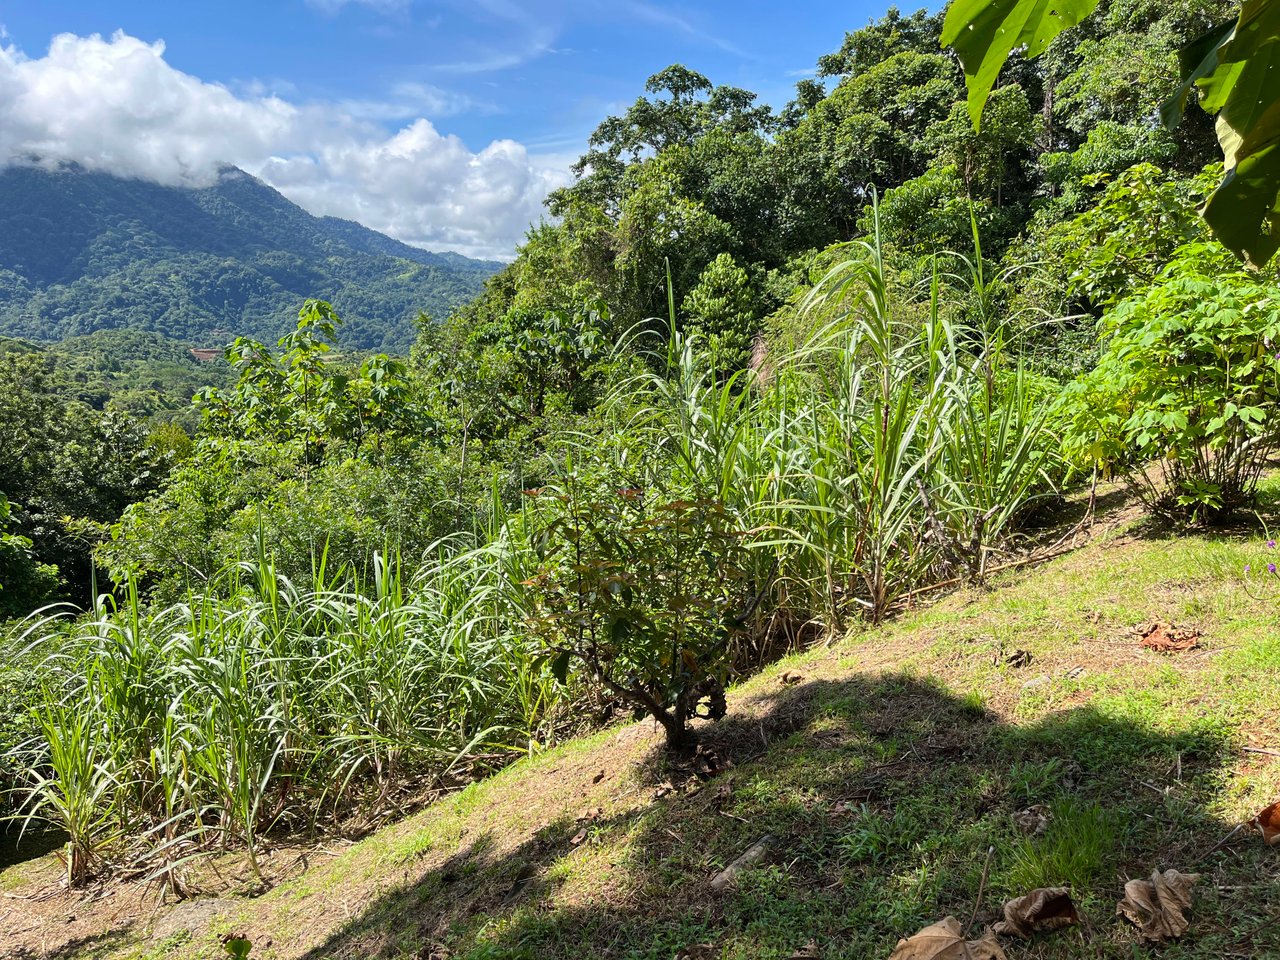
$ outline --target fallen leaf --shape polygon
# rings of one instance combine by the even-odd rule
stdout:
[[[793,685],[804,679],[803,675],[799,673],[790,671],[785,671],[779,678],[781,683],[785,685]]]
[[[1175,627],[1162,621],[1154,621],[1139,628],[1135,632],[1140,638],[1140,646],[1159,652],[1180,652],[1199,648],[1199,635],[1192,630]]]
[[[972,941],[965,940],[961,926],[955,918],[950,917],[926,927],[909,938],[900,940],[888,960],[1007,960],[1006,955],[990,930],[980,940]]]
[[[1047,932],[1078,924],[1079,916],[1066,887],[1052,888],[1039,888],[1022,897],[1006,902],[1003,908],[1004,919],[996,923],[992,929],[997,934],[1029,939],[1034,933]]]
[[[1144,939],[1158,941],[1181,936],[1190,926],[1183,912],[1191,907],[1191,889],[1199,874],[1183,874],[1171,869],[1163,872],[1153,871],[1150,880],[1130,880],[1125,886],[1125,898],[1117,905],[1117,914],[1125,917],[1139,927],[1140,934]]]
[[[1036,804],[1023,810],[1013,814],[1013,821],[1020,831],[1031,836],[1038,836],[1045,833],[1052,818],[1052,812],[1045,804]]]
[[[1269,845],[1280,845],[1280,802],[1276,802],[1263,809],[1254,819],[1253,823],[1260,828],[1265,842]]]
[[[696,750],[693,765],[695,774],[704,780],[712,778],[727,768],[728,764],[724,763],[714,751],[710,750],[699,744]]]
[[[585,841],[588,835],[588,830],[584,827],[577,831],[570,841],[571,845],[575,846],[579,845]]]
[[[816,941],[811,940],[791,954],[788,960],[820,960],[821,955]]]
[[[1032,654],[1028,651],[1021,649],[1017,649],[1012,653],[1004,658],[1004,663],[1015,669],[1019,669],[1030,665],[1033,660]]]

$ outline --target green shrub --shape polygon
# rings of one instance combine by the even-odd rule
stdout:
[[[744,546],[723,505],[717,501],[672,499],[659,489],[621,488],[605,496],[583,488],[580,479],[572,476],[562,489],[536,492],[550,506],[534,537],[541,563],[529,583],[533,596],[529,627],[543,641],[558,676],[564,678],[571,657],[583,661],[589,674],[611,693],[662,723],[669,747],[678,748],[687,742],[689,721],[696,716],[717,720],[723,717],[733,635],[750,611]]]
[[[1108,340],[1097,368],[1071,385],[1063,397],[1064,450],[1079,467],[1105,466],[1124,467],[1147,503],[1160,512],[1201,522],[1221,520],[1252,501],[1260,472],[1275,450],[1280,413],[1280,290],[1236,269],[1225,250],[1215,244],[1195,244],[1184,247],[1148,291],[1124,301],[1103,317]]]

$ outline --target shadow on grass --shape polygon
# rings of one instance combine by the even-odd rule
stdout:
[[[111,956],[128,942],[127,932],[120,929],[65,941],[57,949],[37,951],[27,947],[5,948],[3,933],[0,931],[0,958],[7,960],[95,960]]]
[[[568,818],[547,825],[512,853],[495,857],[482,838],[415,881],[388,892],[306,956],[502,960],[587,957],[667,960],[692,943],[714,944],[713,957],[786,958],[813,940],[824,960],[887,956],[898,938],[950,913],[964,920],[974,911],[988,848],[995,848],[979,923],[997,918],[999,903],[1037,883],[1070,883],[1088,923],[1039,943],[1037,957],[1130,956],[1135,937],[1113,917],[1125,880],[1168,867],[1217,872],[1219,881],[1256,880],[1269,851],[1255,844],[1205,856],[1229,828],[1204,811],[1232,754],[1221,726],[1171,719],[1164,731],[1081,704],[1025,726],[1007,724],[975,702],[905,673],[838,681],[814,680],[762,696],[720,724],[701,730],[701,742],[729,768],[705,783],[693,782],[634,811],[590,824],[585,842],[571,842],[580,827]],[[1238,904],[1206,882],[1193,930],[1178,956],[1229,956],[1275,906],[1245,898]],[[742,873],[728,894],[712,896],[709,879],[766,833],[774,838],[769,857]],[[1058,814],[1044,835],[1029,837],[1016,827],[1013,815],[1037,803]],[[682,769],[658,752],[645,763],[644,780],[657,785]],[[1244,955],[1280,947],[1280,933],[1273,925]]]
[[[24,832],[22,821],[0,822],[0,870],[42,857],[60,848],[67,840],[66,834],[57,830],[41,829],[33,825]]]

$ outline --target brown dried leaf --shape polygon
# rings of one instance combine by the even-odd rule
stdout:
[[[992,929],[997,934],[1029,939],[1035,933],[1051,931],[1078,924],[1079,915],[1066,887],[1052,888],[1039,888],[1022,897],[1006,902],[1003,907],[1004,919],[996,923]]]
[[[799,673],[791,671],[784,671],[780,677],[780,682],[785,685],[793,685],[804,679],[803,675]]]
[[[1141,638],[1139,646],[1159,652],[1180,652],[1199,648],[1199,635],[1192,630],[1176,627],[1162,621],[1155,621],[1137,629],[1136,634]]]
[[[909,938],[900,941],[888,960],[1007,960],[1006,955],[990,930],[979,940],[966,942],[960,924],[953,916],[948,918],[924,928]]]
[[[1260,829],[1264,840],[1268,845],[1280,845],[1280,802],[1276,802],[1263,809],[1251,822],[1255,826]]]
[[[1181,936],[1190,926],[1183,912],[1191,907],[1191,888],[1200,875],[1180,873],[1171,869],[1163,872],[1154,870],[1150,880],[1132,880],[1125,884],[1125,898],[1117,905],[1117,914],[1125,917],[1139,927],[1140,935],[1146,940],[1160,941]]]
[[[1030,665],[1033,661],[1033,657],[1030,652],[1019,648],[1004,658],[1004,663],[1015,669],[1020,669]]]
[[[791,954],[788,960],[820,960],[821,955],[816,941],[811,940]]]
[[[587,839],[588,833],[587,828],[583,827],[576,832],[570,841],[571,845],[576,846],[580,845]]]
[[[1020,831],[1031,836],[1038,836],[1045,833],[1052,818],[1052,812],[1045,804],[1036,804],[1023,810],[1013,814],[1013,821]]]

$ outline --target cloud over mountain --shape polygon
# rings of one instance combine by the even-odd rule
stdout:
[[[264,179],[311,212],[353,219],[409,243],[476,256],[509,256],[529,223],[540,216],[545,193],[569,180],[562,158],[535,156],[515,140],[497,140],[475,152],[457,137],[441,133],[426,117],[407,117],[404,104],[416,102],[440,114],[468,107],[429,87],[393,91],[388,103],[294,102],[275,95],[233,91],[174,69],[166,60],[163,42],[149,43],[119,32],[108,38],[65,34],[55,37],[43,58],[28,57],[14,46],[0,47],[0,164],[76,162],[87,168],[169,184],[209,184],[219,163],[232,163]],[[376,121],[390,118],[404,123],[393,132]]]

